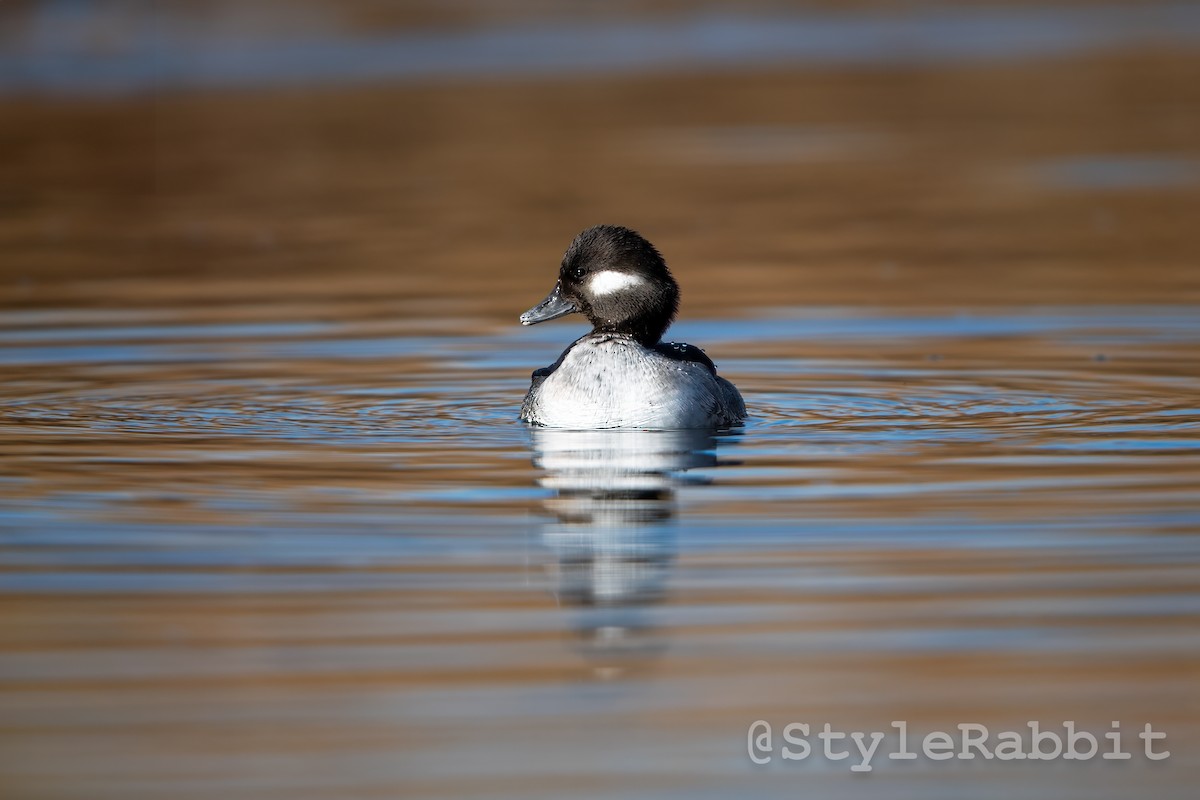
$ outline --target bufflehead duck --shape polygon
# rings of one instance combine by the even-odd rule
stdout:
[[[548,427],[582,429],[632,427],[660,429],[716,428],[740,424],[747,414],[739,390],[717,374],[714,364],[700,349],[689,344],[661,342],[661,338],[677,313],[679,289],[659,251],[641,235],[625,227],[601,225],[586,229],[575,238],[564,255],[556,285],[545,300],[519,317],[526,326],[578,312],[585,314],[594,329],[570,345],[553,365],[535,371],[520,413],[521,420]]]

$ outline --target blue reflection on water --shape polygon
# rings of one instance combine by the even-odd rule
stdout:
[[[410,559],[466,551],[504,562],[517,557],[498,529],[527,530],[530,510],[555,489],[536,487],[533,460],[546,451],[515,418],[531,365],[546,363],[571,336],[562,326],[473,336],[363,336],[355,325],[136,325],[136,316],[123,317],[118,337],[92,336],[103,328],[21,324],[24,318],[0,314],[0,363],[26,368],[71,364],[75,382],[14,396],[2,410],[27,459],[43,459],[54,475],[107,477],[177,473],[172,483],[97,481],[93,483],[14,481],[0,524],[9,537],[11,563],[79,557],[80,569],[95,559],[162,561],[243,558],[318,563],[331,557]],[[791,542],[835,526],[842,541],[876,535],[930,543],[892,520],[790,520],[776,527],[775,508],[912,497],[931,510],[918,524],[937,540],[970,530],[982,541],[1021,541],[1020,529],[958,515],[949,530],[933,515],[947,499],[966,504],[1034,492],[1089,493],[1098,503],[1065,525],[1049,517],[1032,526],[1035,537],[1063,530],[1095,534],[1196,524],[1195,505],[1185,506],[1189,465],[1200,455],[1200,380],[1179,365],[1200,339],[1200,315],[1195,308],[1109,308],[900,316],[867,309],[783,309],[764,319],[684,322],[675,335],[704,343],[746,395],[753,414],[744,436],[719,442],[739,462],[719,470],[691,461],[666,470],[681,507],[694,511],[679,542],[686,551],[701,546],[708,529],[744,547],[779,536]],[[365,356],[398,357],[394,377],[354,383],[355,372],[287,371],[296,380],[264,387],[257,364],[292,360]],[[908,362],[877,355],[877,342],[918,347],[1006,337],[996,363]],[[146,502],[184,504],[227,521],[207,528],[184,520],[156,523],[137,515]],[[900,470],[878,478],[865,464],[893,458],[935,465],[948,458],[963,468],[932,480]],[[6,575],[0,585],[70,585],[70,574]],[[307,476],[306,488],[256,483],[258,470]],[[1098,335],[1118,344],[1111,361],[1094,363],[1085,348]],[[847,358],[804,358],[805,341],[846,347]],[[526,474],[525,482],[498,481],[495,471]],[[395,515],[398,507],[438,509],[437,513]],[[212,586],[241,586],[237,577],[220,576]],[[183,392],[176,367],[194,370]],[[290,543],[282,551],[271,544],[270,531]],[[1117,495],[1127,498],[1124,510],[1104,504]],[[149,544],[169,529],[169,547]],[[1026,347],[1051,347],[1044,361]]]
[[[754,16],[743,13],[700,13],[672,20],[642,20],[526,22],[450,31],[436,30],[356,37],[329,24],[289,36],[256,34],[228,26],[206,29],[195,20],[158,4],[153,15],[124,13],[100,2],[39,3],[26,25],[20,45],[0,50],[0,91],[126,92],[178,87],[209,87],[471,76],[544,76],[565,73],[614,72],[689,67],[721,68],[789,64],[926,64],[1044,56],[1138,44],[1191,44],[1200,39],[1200,9],[1194,3],[1142,3],[1119,6],[1043,8],[911,8],[900,11],[812,12]],[[119,37],[96,35],[117,28]]]
[[[148,325],[42,327],[22,328],[20,314],[0,313],[0,365],[85,363],[254,359],[389,357],[415,355],[439,359],[439,369],[489,368],[522,370],[546,357],[528,354],[531,349],[546,349],[551,361],[571,335],[562,328],[504,330],[485,337],[396,335],[363,337],[347,327],[328,323]],[[708,343],[760,343],[809,339],[822,342],[889,341],[925,339],[1054,335],[1072,343],[1158,343],[1195,340],[1200,333],[1200,310],[1189,306],[1143,308],[1090,306],[1081,308],[1046,308],[964,314],[890,315],[863,309],[780,309],[753,319],[684,320],[673,326],[667,338]],[[769,362],[757,366],[770,371]],[[389,392],[379,388],[359,391]]]
[[[1200,181],[1200,164],[1192,159],[1145,155],[1095,155],[1066,158],[1044,163],[1035,169],[1038,180],[1049,187],[1085,190],[1126,190],[1180,187],[1193,185]]]

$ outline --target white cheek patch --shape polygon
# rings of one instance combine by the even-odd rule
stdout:
[[[623,272],[611,270],[605,270],[594,274],[589,281],[589,289],[591,294],[597,296],[614,294],[641,285],[645,282],[643,278],[639,276]]]

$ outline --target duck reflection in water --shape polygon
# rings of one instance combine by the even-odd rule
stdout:
[[[621,429],[576,431],[545,428],[531,428],[534,464],[545,471],[539,484],[553,491],[544,506],[556,519],[543,524],[542,539],[554,559],[546,565],[552,591],[560,604],[580,609],[575,627],[582,653],[592,661],[599,677],[614,678],[638,661],[644,661],[662,651],[666,642],[651,624],[647,608],[662,601],[675,551],[675,488],[681,484],[704,485],[709,479],[682,474],[688,470],[719,465],[715,453],[717,436],[708,430],[655,430]]]

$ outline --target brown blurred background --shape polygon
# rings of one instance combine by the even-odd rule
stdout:
[[[1200,239],[1194,228],[1200,194],[1200,25],[1194,4],[879,3],[382,3],[8,2],[0,28],[4,49],[0,103],[0,277],[5,308],[175,305],[192,313],[295,316],[289,305],[347,299],[362,313],[412,313],[417,306],[473,324],[505,324],[542,292],[563,248],[577,229],[603,220],[637,227],[660,246],[684,279],[686,314],[745,313],[761,305],[1195,303]]]

